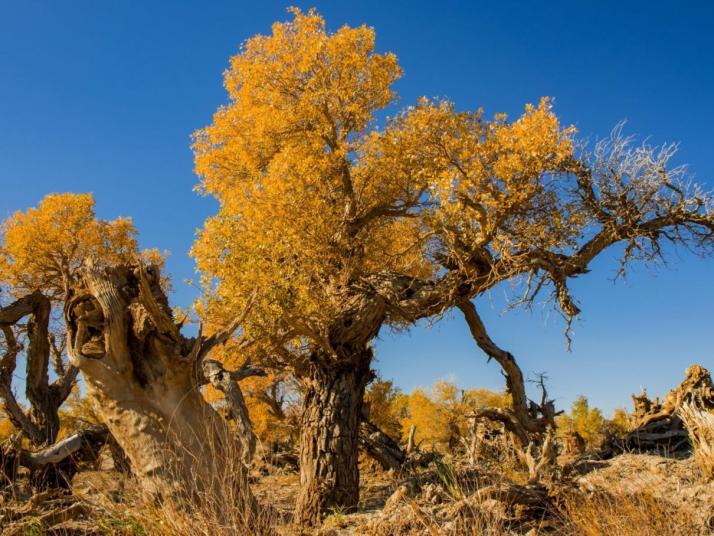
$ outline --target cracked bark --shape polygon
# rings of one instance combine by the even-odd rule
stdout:
[[[359,493],[358,441],[362,405],[365,387],[370,377],[369,358],[364,358],[351,367],[332,367],[314,363],[308,376],[304,379],[305,389],[303,411],[301,419],[300,466],[300,490],[297,501],[295,520],[299,525],[312,526],[318,524],[321,518],[335,508],[353,509],[358,505]]]

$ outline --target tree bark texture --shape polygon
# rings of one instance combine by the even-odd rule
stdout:
[[[313,365],[310,375],[304,380],[306,386],[301,424],[300,465],[300,491],[297,501],[295,520],[300,526],[313,526],[319,524],[320,520],[334,508],[351,509],[356,508],[359,498],[358,442],[364,391],[370,376],[369,364],[371,353],[370,357],[356,361],[354,368],[329,367],[322,363]]]

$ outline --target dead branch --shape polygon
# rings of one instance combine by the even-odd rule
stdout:
[[[53,444],[59,430],[59,421],[58,410],[69,395],[75,382],[78,371],[74,366],[65,366],[62,360],[62,345],[56,345],[56,341],[49,331],[51,301],[40,292],[36,291],[18,299],[8,306],[0,308],[0,328],[5,338],[5,351],[0,360],[0,398],[13,425],[33,442],[35,446]],[[30,406],[29,411],[24,411],[17,402],[12,387],[12,383],[19,352],[23,350],[19,342],[15,331],[19,322],[29,315],[26,327],[27,347],[25,351],[26,375],[25,393]],[[53,365],[58,376],[54,383],[49,382],[50,355],[53,351]]]
[[[360,424],[359,439],[359,445],[368,455],[380,463],[385,470],[391,469],[395,471],[399,471],[407,458],[406,454],[394,440],[369,421],[363,420]]]
[[[251,376],[265,376],[266,372],[260,368],[252,367],[248,361],[237,370],[232,372],[226,371],[220,362],[213,360],[203,360],[203,373],[213,387],[224,393],[230,414],[237,426],[238,436],[242,446],[243,460],[246,465],[250,464],[255,451],[256,439],[242,392],[237,382],[241,379]]]
[[[521,370],[512,354],[502,349],[490,338],[482,321],[473,303],[469,300],[463,300],[457,305],[463,314],[472,335],[476,343],[487,355],[489,359],[494,359],[501,367],[506,380],[506,390],[511,395],[512,403],[511,408],[507,409],[493,408],[483,408],[475,411],[474,416],[488,419],[502,423],[506,429],[517,437],[523,446],[527,446],[531,441],[531,435],[543,435],[547,429],[555,427],[554,417],[556,413],[554,409],[553,402],[547,399],[547,394],[541,377],[542,399],[540,405],[528,400],[526,396],[524,379]]]
[[[624,451],[644,451],[665,452],[669,454],[686,453],[691,449],[689,434],[679,415],[679,411],[687,404],[705,410],[714,410],[714,385],[708,370],[699,365],[692,365],[686,370],[685,377],[681,384],[668,393],[660,405],[659,400],[651,401],[644,392],[632,398],[635,403],[635,428],[623,439],[611,438],[604,447],[601,456],[608,457]]]

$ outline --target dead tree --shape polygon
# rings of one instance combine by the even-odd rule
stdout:
[[[686,370],[684,380],[667,394],[660,405],[658,398],[653,401],[644,393],[632,397],[635,407],[635,428],[622,439],[610,439],[603,449],[602,456],[608,457],[623,451],[650,451],[674,454],[690,452],[691,446],[688,432],[677,412],[684,406],[689,404],[704,410],[714,410],[714,385],[708,370],[699,365],[692,365]]]
[[[55,442],[60,428],[59,410],[71,392],[79,370],[63,360],[63,346],[50,332],[51,301],[38,290],[16,300],[7,306],[0,308],[0,329],[4,337],[4,352],[0,360],[0,400],[8,417],[16,429],[36,448],[48,447]],[[16,398],[13,389],[13,379],[15,375],[18,355],[24,351],[26,363],[25,395],[30,407],[25,411]],[[66,483],[69,473],[57,474],[61,466],[49,464],[42,467],[41,474],[33,475],[33,480],[39,487],[46,487],[54,483]],[[58,379],[50,381],[49,374],[50,362]],[[26,350],[21,342],[23,338],[27,340]],[[24,318],[28,319],[24,326],[20,324]]]
[[[40,292],[36,291],[17,300],[7,306],[0,309],[0,327],[5,339],[5,352],[0,363],[0,396],[7,414],[13,425],[27,437],[36,446],[50,445],[54,442],[60,427],[58,410],[71,392],[78,370],[73,366],[65,364],[62,359],[62,350],[51,344],[49,329],[51,306],[50,300]],[[12,388],[12,380],[15,372],[18,354],[24,349],[18,340],[19,323],[24,317],[29,317],[25,330],[28,343],[26,353],[26,396],[30,406],[29,411],[24,411],[16,400]],[[54,368],[58,378],[53,382],[49,382],[49,371],[51,348]]]
[[[87,264],[65,307],[69,354],[73,364],[82,371],[87,387],[108,427],[131,461],[132,468],[146,491],[155,497],[169,497],[192,500],[202,493],[221,493],[227,471],[248,508],[254,508],[254,501],[247,486],[247,473],[243,463],[231,464],[237,455],[246,462],[252,454],[252,431],[236,380],[261,371],[248,365],[235,372],[225,371],[220,363],[204,359],[210,350],[228,339],[244,319],[249,307],[231,326],[210,336],[186,337],[180,333],[180,324],[175,322],[160,283],[160,275],[157,267],[123,266],[100,269]],[[224,392],[232,414],[237,421],[240,438],[235,438],[222,418],[202,396],[200,387],[208,382]]]

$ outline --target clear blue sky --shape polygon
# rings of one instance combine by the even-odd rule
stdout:
[[[214,110],[225,101],[221,75],[240,43],[253,34],[269,32],[271,22],[287,18],[286,6],[317,7],[331,26],[366,23],[377,28],[378,49],[396,52],[406,73],[397,86],[405,106],[421,95],[450,97],[460,108],[484,107],[488,114],[501,111],[516,115],[526,102],[535,102],[543,95],[554,96],[559,116],[589,137],[605,136],[616,122],[627,118],[631,134],[650,135],[653,142],[681,141],[680,162],[687,162],[700,181],[714,188],[714,11],[710,2],[499,2],[409,1],[294,2],[72,1],[0,1],[0,217],[36,204],[44,194],[55,191],[94,192],[100,217],[133,216],[143,246],[171,250],[168,268],[175,280],[174,303],[188,305],[197,292],[182,281],[196,276],[188,253],[197,227],[216,209],[214,201],[195,195],[189,134],[208,123]],[[697,361],[714,370],[714,260],[702,260],[683,252],[662,270],[637,269],[626,283],[613,284],[614,254],[605,254],[590,274],[573,285],[584,311],[578,324],[572,353],[566,353],[561,321],[547,311],[503,313],[503,288],[478,301],[494,339],[515,353],[526,373],[547,371],[551,393],[562,407],[582,392],[607,412],[629,403],[629,394],[642,386],[659,395],[679,381],[687,364]],[[385,332],[377,345],[378,369],[404,389],[430,384],[436,378],[454,378],[461,386],[503,387],[498,368],[477,350],[458,315],[429,329],[421,327],[395,337]]]

